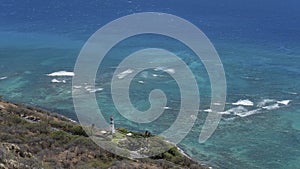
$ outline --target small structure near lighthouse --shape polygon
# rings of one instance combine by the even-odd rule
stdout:
[[[115,133],[114,120],[112,115],[110,118],[110,134],[113,135]]]

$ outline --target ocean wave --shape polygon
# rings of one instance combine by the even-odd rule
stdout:
[[[95,93],[96,92],[101,91],[105,88],[96,88],[92,86],[85,86],[86,91],[90,92],[91,93]]]
[[[245,107],[241,106],[237,106],[239,107],[235,107],[225,111],[221,112],[219,112],[219,114],[228,115],[232,114],[235,115],[238,113],[248,111]]]
[[[64,80],[52,79],[51,82],[54,83],[66,83],[66,80]]]
[[[0,77],[0,80],[3,80],[9,78],[5,76],[4,77]]]
[[[87,89],[87,91],[91,92],[89,93],[94,93],[100,91],[104,90],[102,89],[104,88],[98,88],[94,89]]]
[[[155,71],[161,71],[165,68],[161,67],[158,67],[153,70]]]
[[[207,109],[202,111],[207,112],[209,113],[213,111],[211,109]]]
[[[293,95],[297,95],[299,93],[293,92],[286,92],[289,94]]]
[[[263,107],[267,104],[269,103],[273,103],[277,101],[273,99],[264,99],[264,100],[258,103],[257,106],[259,107]]]
[[[153,70],[158,71],[164,71],[170,74],[174,74],[175,73],[175,69],[169,68],[158,67]]]
[[[280,108],[279,104],[277,103],[275,104],[274,104],[262,107],[263,109],[270,110],[274,110]]]
[[[175,73],[175,69],[165,69],[164,71],[168,73],[173,74]]]
[[[68,76],[73,77],[75,75],[74,72],[60,71],[56,72],[55,72],[48,74],[47,75],[47,76],[54,77],[64,76]]]
[[[277,103],[285,105],[287,105],[292,101],[290,100],[283,100],[281,101],[277,101]]]
[[[282,105],[286,106],[292,101],[290,100],[283,100],[279,101],[272,99],[264,99],[264,100],[258,103],[257,106],[268,110],[271,110],[279,108],[281,104]]]
[[[232,105],[236,105],[236,107],[233,107],[227,110],[222,112],[217,112],[220,114],[224,115],[223,119],[227,121],[230,119],[232,120],[238,118],[236,117],[241,117],[241,118],[253,115],[258,114],[285,107],[289,105],[292,100],[280,100],[280,101],[273,99],[265,99],[257,103],[256,108],[254,107],[248,107],[254,105],[253,102],[247,99],[248,100],[240,100],[234,103],[232,103]],[[206,110],[203,111],[207,112],[211,112],[210,108]]]
[[[241,117],[246,117],[252,115],[261,113],[261,109],[253,109],[255,110],[241,112],[237,113],[234,114],[238,116]]]
[[[258,102],[256,106],[257,108],[255,109],[254,107],[254,109],[248,106],[253,106],[254,104],[253,102],[247,99],[248,100],[240,100],[234,103],[231,104],[237,106],[222,112],[217,112],[220,114],[225,115],[224,118],[225,119],[226,119],[234,117],[246,117],[252,115],[263,113],[268,111],[277,109],[288,106],[292,100],[285,100],[265,99],[261,100],[263,101]],[[209,112],[212,110],[208,109],[206,110],[203,111]]]
[[[118,74],[117,77],[120,79],[122,79],[128,75],[134,72],[134,70],[132,69],[128,69]]]
[[[252,106],[255,104],[253,102],[247,99],[245,100],[239,100],[236,102],[231,104],[234,105],[248,106]]]
[[[73,86],[74,89],[78,89],[82,88],[82,86]]]
[[[262,113],[261,110],[261,108],[252,110],[249,111],[249,110],[242,106],[237,106],[239,107],[235,107],[223,112],[219,112],[219,114],[226,115],[231,115],[231,117],[228,118],[230,119],[234,119],[236,118],[232,117],[233,116],[245,117],[256,114]],[[226,119],[228,119],[227,117]]]

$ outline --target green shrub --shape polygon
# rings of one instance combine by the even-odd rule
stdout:
[[[76,135],[88,137],[88,136],[82,127],[83,126],[77,125],[72,126],[69,130],[69,132],[73,134],[74,135]]]
[[[122,133],[124,134],[128,134],[130,132],[125,128],[118,128],[117,130]]]
[[[180,156],[181,155],[176,147],[174,147],[170,149],[169,148],[168,153],[169,153],[173,155],[174,156]]]
[[[11,112],[12,112],[16,109],[12,106],[10,104],[7,108],[6,106],[6,111]]]
[[[131,137],[136,138],[143,138],[144,136],[144,134],[139,132],[132,132],[133,136]]]
[[[70,135],[67,133],[63,131],[54,131],[56,132],[52,132],[50,135],[50,137],[52,137],[55,141],[56,139],[56,145],[62,144],[66,144],[67,143],[72,139]]]
[[[24,120],[17,116],[12,114],[12,115],[7,116],[7,118],[9,121],[10,122],[14,124],[23,124],[24,122]]]

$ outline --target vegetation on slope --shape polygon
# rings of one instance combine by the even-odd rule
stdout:
[[[180,153],[175,146],[168,151],[152,158],[146,158],[135,160],[118,156],[103,149],[95,144],[87,135],[80,125],[60,115],[36,108],[14,104],[8,102],[0,101],[0,169],[5,168],[60,168],[81,168],[85,169],[92,168],[115,168],[119,169],[126,168],[206,168]],[[120,129],[120,133],[126,134],[127,129]],[[141,133],[133,133],[137,136]]]

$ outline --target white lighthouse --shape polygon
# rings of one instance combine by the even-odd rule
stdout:
[[[115,133],[114,120],[112,115],[110,118],[110,134],[113,135]]]

